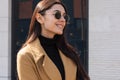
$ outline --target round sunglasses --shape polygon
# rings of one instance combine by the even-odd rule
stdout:
[[[53,15],[54,15],[55,19],[61,19],[62,16],[63,16],[67,23],[69,23],[70,18],[69,15],[66,14],[64,15],[61,14],[61,12],[57,10]]]

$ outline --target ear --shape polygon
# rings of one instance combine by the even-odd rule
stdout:
[[[42,15],[40,13],[36,13],[35,18],[36,16],[36,20],[40,23],[43,24],[44,19]]]

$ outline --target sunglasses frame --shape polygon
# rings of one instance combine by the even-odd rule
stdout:
[[[56,11],[56,12],[57,13],[53,14],[56,19],[61,19],[62,16],[60,11]],[[66,14],[63,16],[67,23],[70,19],[69,15]]]
[[[57,20],[61,19],[62,16],[60,11],[59,10],[55,10],[57,11],[53,14],[51,15],[54,15],[55,19],[59,19]],[[70,19],[69,15],[65,14],[65,16],[63,16],[67,23],[68,25],[69,23]],[[47,15],[43,12],[45,11],[39,12],[41,15]],[[47,14],[49,14],[48,12]]]

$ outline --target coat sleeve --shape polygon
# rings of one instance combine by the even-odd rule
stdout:
[[[21,55],[21,52],[17,54],[17,71],[19,80],[40,80],[42,79],[38,78],[38,75],[35,71],[34,63],[32,59],[28,54],[27,56],[25,52],[24,51]]]

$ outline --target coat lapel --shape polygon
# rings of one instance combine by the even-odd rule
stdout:
[[[77,68],[76,66],[71,59],[67,57],[59,50],[60,55],[64,66],[65,74],[65,80],[76,80],[76,76]]]
[[[62,80],[61,75],[57,67],[56,66],[48,56],[46,55],[43,63],[43,67],[46,73],[47,73],[51,80]]]
[[[61,74],[60,73],[58,69],[54,63],[48,56],[42,47],[38,38],[36,40],[29,44],[31,49],[32,49],[33,53],[34,56],[33,56],[37,66],[39,67],[37,68],[39,72],[39,73],[41,76],[43,80],[62,80]],[[76,80],[76,76],[77,68],[76,66],[71,59],[67,57],[59,50],[60,56],[62,60],[65,72],[65,80]]]
[[[41,77],[47,75],[46,76],[50,79],[46,79],[47,80],[51,79],[49,80],[62,80],[61,75],[58,69],[51,59],[50,59],[42,47],[38,38],[35,40],[35,41],[30,44],[30,46],[34,54],[34,58],[36,63],[38,67],[38,69],[41,69],[41,70],[38,71],[41,71],[42,70],[42,72],[43,72],[46,74],[44,75],[43,73],[40,75],[43,75]],[[40,68],[43,68],[43,71],[42,69]],[[46,78],[42,78],[44,79]]]

